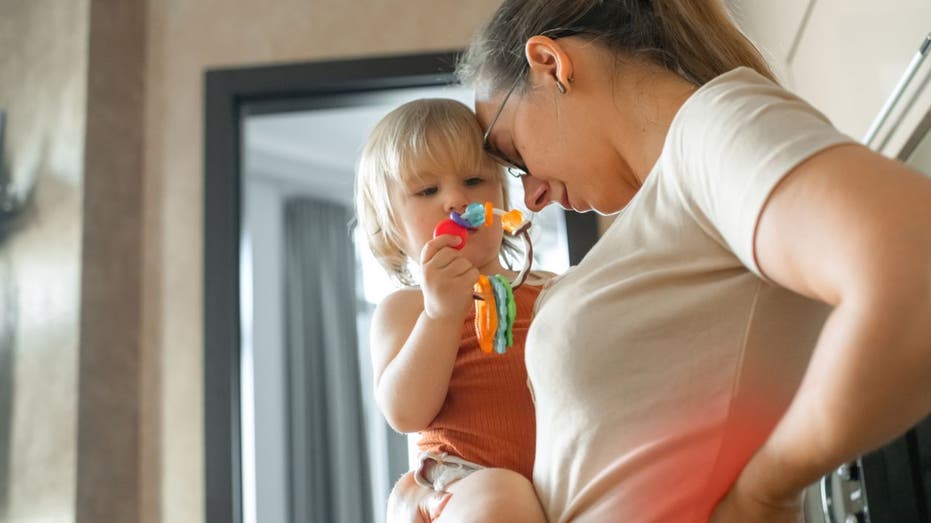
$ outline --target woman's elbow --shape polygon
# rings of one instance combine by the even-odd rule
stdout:
[[[870,281],[860,288],[861,292],[853,293],[864,318],[873,318],[876,322],[874,334],[886,339],[891,346],[897,347],[896,353],[916,372],[926,377],[925,384],[931,394],[931,320],[931,255],[921,261],[916,258],[903,263],[889,265],[882,271],[876,271]]]

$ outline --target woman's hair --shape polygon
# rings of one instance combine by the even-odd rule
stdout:
[[[675,72],[691,83],[700,86],[719,75],[740,66],[750,67],[775,82],[775,76],[754,44],[738,29],[720,0],[505,0],[484,27],[474,36],[469,48],[458,64],[457,73],[462,83],[471,84],[481,79],[493,92],[526,81],[527,63],[524,52],[525,43],[533,35],[543,35],[556,38],[576,35],[588,37],[616,53],[645,57]]]
[[[355,194],[357,219],[374,256],[392,278],[404,285],[416,285],[407,265],[418,253],[404,253],[401,241],[401,229],[393,210],[393,198],[426,168],[440,168],[463,172],[490,173],[501,186],[505,205],[509,202],[504,170],[483,152],[483,133],[474,114],[466,105],[451,99],[419,99],[402,105],[390,112],[373,129],[362,151],[357,170]],[[508,257],[514,251],[512,242],[506,238],[503,248],[504,260],[509,266]]]

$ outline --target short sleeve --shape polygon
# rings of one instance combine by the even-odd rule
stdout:
[[[686,207],[705,230],[732,251],[748,269],[763,277],[754,255],[754,236],[759,217],[772,190],[794,167],[816,153],[831,146],[853,140],[835,129],[824,115],[802,100],[750,69],[740,68],[725,74],[703,86],[688,99],[672,122],[667,139],[663,170],[671,175]]]

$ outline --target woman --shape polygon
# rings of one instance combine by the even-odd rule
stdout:
[[[803,488],[838,465],[897,436],[931,411],[931,180],[853,142],[807,104],[779,87],[756,49],[737,31],[720,2],[707,0],[506,0],[475,38],[461,65],[461,77],[476,88],[476,113],[485,131],[487,151],[523,179],[526,204],[535,211],[553,202],[567,209],[620,215],[584,260],[542,293],[527,341],[526,358],[538,421],[534,486],[550,521],[796,521]]]

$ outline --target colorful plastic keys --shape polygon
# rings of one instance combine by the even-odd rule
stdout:
[[[459,236],[462,240],[454,249],[461,250],[465,245],[468,238],[468,231],[483,225],[487,227],[491,225],[495,214],[500,216],[503,229],[510,234],[515,235],[519,234],[521,227],[529,227],[529,222],[524,221],[522,213],[516,209],[505,211],[494,208],[491,202],[480,203],[475,202],[468,205],[463,213],[452,211],[449,218],[443,220],[435,227],[434,237],[444,234]]]
[[[446,234],[461,237],[461,242],[452,248],[460,250],[464,247],[468,238],[468,229],[460,225],[450,217],[438,223],[434,231],[434,237]]]
[[[468,238],[468,231],[483,226],[491,226],[494,216],[500,216],[503,229],[509,234],[515,236],[520,235],[524,238],[526,249],[524,267],[513,284],[500,274],[492,276],[480,275],[474,286],[475,310],[474,326],[481,350],[486,353],[494,352],[502,354],[513,345],[513,327],[516,314],[516,306],[513,291],[523,283],[532,263],[532,245],[527,233],[531,222],[525,222],[521,212],[517,210],[504,211],[493,207],[491,202],[480,203],[476,202],[467,206],[463,213],[451,212],[449,218],[442,221],[435,227],[434,237],[444,234],[458,236],[463,240],[454,248],[462,250]]]

